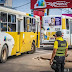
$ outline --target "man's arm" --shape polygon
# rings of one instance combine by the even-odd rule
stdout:
[[[54,47],[53,52],[51,57],[50,64],[50,66],[56,54],[58,47],[58,42],[56,40],[54,43]]]
[[[65,58],[67,55],[68,47],[67,49],[66,47],[65,54]]]
[[[52,55],[51,60],[53,60],[56,54],[57,49],[53,49],[53,51]]]
[[[50,62],[50,66],[51,65],[56,54],[57,49],[54,49],[52,55]]]
[[[65,58],[67,56],[68,46],[68,41],[67,44],[65,52]]]

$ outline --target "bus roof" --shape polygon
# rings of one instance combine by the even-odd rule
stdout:
[[[72,17],[63,15],[50,15],[46,16],[42,16],[45,17],[58,17],[67,18],[72,19]]]
[[[0,11],[9,13],[22,15],[26,15],[26,13],[22,12],[12,9],[4,7],[1,7],[0,5]]]
[[[15,10],[15,9],[4,7],[0,6],[0,12],[7,12],[5,13],[16,14],[14,15],[18,14],[16,15],[28,16],[26,15],[27,13]],[[29,16],[27,17],[29,17],[36,18],[34,17],[38,18],[40,17],[35,15],[35,17]]]

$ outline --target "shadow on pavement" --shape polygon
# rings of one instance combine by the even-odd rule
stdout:
[[[38,49],[47,50],[53,50],[53,47],[41,47]]]
[[[16,55],[10,56],[9,56],[7,61],[11,60],[12,59],[21,58],[19,57],[26,56],[28,54],[26,53],[21,53],[21,55],[17,56]]]
[[[41,47],[38,49],[47,50],[53,50],[53,47]],[[70,50],[72,50],[72,48],[67,48]]]

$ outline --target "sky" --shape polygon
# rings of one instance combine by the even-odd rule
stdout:
[[[30,0],[13,0],[12,8],[13,7],[14,8],[15,7],[19,7],[18,8],[15,8],[17,10],[28,13],[31,13],[31,9],[30,8]],[[20,5],[25,5],[24,7]],[[20,7],[17,6],[21,6],[21,7]],[[27,4],[28,5],[26,5],[25,4]],[[27,3],[29,3],[29,4],[28,4]]]
[[[12,7],[14,7],[12,8],[17,7],[19,8],[16,8],[15,9],[23,12],[30,13],[31,15],[31,11],[30,7],[30,0],[13,0],[13,2]],[[68,13],[72,14],[72,10],[67,8],[63,8],[65,9],[62,9],[62,14],[68,14]],[[24,7],[20,5],[25,5]],[[18,7],[19,6],[20,6],[22,7]],[[27,4],[28,5],[26,5],[25,4]],[[28,4],[27,3],[29,3],[29,4]]]

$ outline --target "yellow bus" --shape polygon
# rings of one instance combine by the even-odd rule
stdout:
[[[16,11],[16,10],[4,7],[0,7],[0,62],[6,62],[8,56],[18,55],[22,55],[20,54],[26,52],[33,54],[32,53],[36,52],[35,51],[36,46],[38,49],[40,46],[40,18],[37,16],[33,16],[33,15],[18,11]]]

